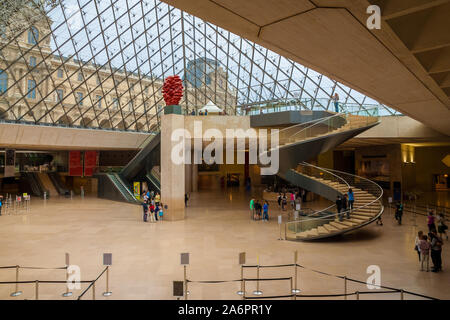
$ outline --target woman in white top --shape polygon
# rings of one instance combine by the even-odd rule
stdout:
[[[421,256],[419,244],[421,239],[422,239],[423,235],[423,232],[421,231],[419,231],[418,234],[415,239],[415,248],[413,248],[417,251],[419,259],[419,262],[421,262]]]

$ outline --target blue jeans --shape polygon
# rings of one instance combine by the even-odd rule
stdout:
[[[339,102],[334,102],[335,108],[335,112],[338,113],[339,113]]]

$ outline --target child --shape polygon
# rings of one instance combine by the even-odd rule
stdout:
[[[163,218],[163,205],[161,202],[161,207],[159,211],[159,218],[162,222]]]
[[[424,264],[426,261],[427,268],[427,272],[429,272],[429,257],[430,249],[431,247],[429,242],[428,241],[428,237],[425,235],[424,234],[422,238],[419,242],[419,248],[421,256],[421,271],[424,271]]]

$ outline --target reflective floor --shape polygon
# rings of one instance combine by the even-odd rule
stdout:
[[[70,253],[70,263],[80,266],[82,280],[94,280],[102,270],[102,253],[113,253],[110,280],[111,298],[102,297],[106,281],[103,276],[97,283],[95,290],[96,299],[175,299],[172,295],[172,280],[183,280],[183,268],[180,264],[180,252],[191,253],[187,274],[190,281],[240,279],[239,252],[247,252],[247,264],[256,264],[258,258],[261,265],[292,264],[295,249],[299,251],[299,263],[309,270],[299,268],[298,286],[304,295],[344,293],[343,279],[312,272],[309,268],[364,281],[368,278],[367,268],[374,265],[380,268],[382,285],[411,291],[439,298],[450,299],[450,273],[447,267],[450,256],[450,242],[446,241],[443,250],[443,273],[420,272],[417,255],[413,248],[417,229],[426,230],[426,218],[420,215],[415,220],[406,214],[402,227],[396,224],[392,214],[386,209],[383,228],[374,224],[341,238],[312,242],[298,242],[280,241],[277,222],[278,208],[271,204],[271,219],[268,223],[250,220],[248,202],[250,195],[243,190],[235,190],[193,193],[187,211],[187,219],[183,221],[150,223],[142,222],[141,207],[97,198],[52,199],[47,201],[33,200],[30,211],[20,210],[15,214],[0,216],[0,266],[19,265],[23,266],[56,267],[65,266],[65,252]],[[238,299],[239,282],[205,284],[189,283],[190,299]],[[64,270],[42,270],[26,269],[20,271],[19,280],[65,280]],[[40,284],[39,299],[76,299],[87,286],[83,284],[80,290],[75,290],[72,298],[61,298],[65,288],[63,284]],[[15,289],[13,284],[0,284],[0,299],[35,299],[35,284],[23,284],[18,287],[24,294],[14,298],[9,296]],[[260,282],[260,289],[265,296],[288,295],[290,290],[290,280]],[[286,278],[294,277],[293,267],[273,269],[261,269],[261,278],[279,277]],[[361,295],[360,299],[400,299],[400,293]],[[14,281],[15,269],[0,269],[0,281]],[[347,283],[348,292],[369,291],[365,285]],[[256,287],[255,281],[246,283],[247,296],[251,296]],[[256,278],[255,269],[246,269],[245,278]],[[306,204],[309,208],[325,206],[328,202]],[[92,299],[91,288],[82,299]],[[406,294],[404,299],[419,299]]]

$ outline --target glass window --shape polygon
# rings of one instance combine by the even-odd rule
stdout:
[[[29,65],[32,67],[35,67],[36,65],[36,57],[32,56],[31,56],[29,61]]]
[[[78,81],[83,81],[83,75],[80,71],[78,74]]]
[[[35,80],[28,80],[28,87],[27,98],[34,99],[36,98],[36,84]]]
[[[79,105],[83,105],[83,93],[79,92],[77,92],[76,95],[76,101]]]
[[[119,106],[119,99],[117,98],[113,98],[113,101],[112,99],[114,109],[117,109]]]
[[[97,85],[100,85],[101,81],[100,77],[98,75],[97,80]]]
[[[7,75],[6,71],[0,69],[0,94],[2,94],[6,92],[7,91],[8,83],[8,73]]]
[[[129,101],[128,108],[129,108],[129,112],[132,112],[134,108],[134,104],[133,101]]]
[[[36,44],[39,40],[39,32],[37,28],[35,27],[31,27],[31,28],[28,32],[28,43],[31,44]]]
[[[6,37],[6,26],[0,26],[0,38],[1,38],[5,39]]]
[[[63,78],[63,70],[62,69],[58,69],[57,73],[57,77],[59,78]]]
[[[101,108],[102,96],[98,95],[96,96],[97,102],[97,107],[100,108]]]
[[[56,90],[57,94],[57,102],[61,102],[63,100],[64,94],[64,93],[63,89],[58,89]]]

